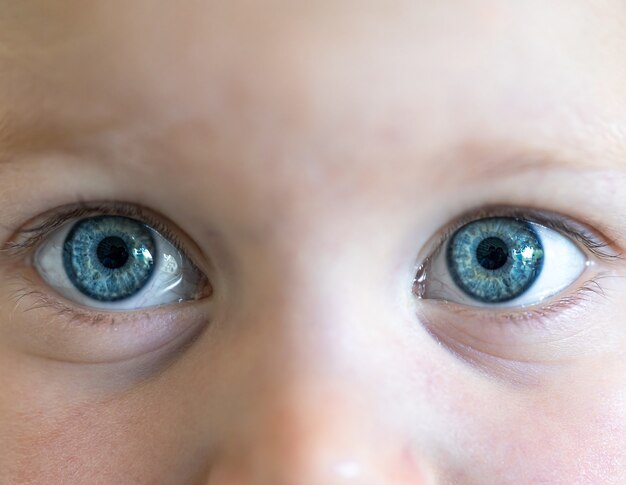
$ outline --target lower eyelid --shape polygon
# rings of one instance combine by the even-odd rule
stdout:
[[[181,345],[207,326],[212,319],[211,306],[204,301],[126,313],[107,313],[83,309],[65,303],[28,278],[17,278],[11,282],[12,293],[7,296],[13,304],[10,318],[0,322],[0,335],[5,334],[3,340],[12,341],[28,354],[69,363],[108,363],[119,362],[150,353],[159,353],[160,349]]]
[[[200,271],[190,259],[179,267],[194,268],[201,275],[199,288],[193,299],[182,303],[176,303],[136,310],[113,311],[82,306],[60,295],[45,282],[34,264],[35,249],[46,243],[40,238],[31,240],[27,245],[23,243],[24,237],[13,237],[11,241],[0,254],[0,263],[3,269],[3,283],[0,293],[0,340],[11,343],[11,347],[28,355],[66,363],[86,364],[123,362],[144,356],[156,361],[162,359],[164,354],[183,348],[208,326],[213,317],[212,295],[212,287],[204,271]],[[48,233],[42,233],[44,239],[52,232],[60,230],[63,224],[71,225],[71,221],[61,220],[61,224],[56,225]]]
[[[578,283],[574,289],[543,305],[521,309],[502,309],[496,312],[492,310],[436,300],[424,300],[418,311],[418,319],[435,335],[440,337],[441,341],[450,343],[507,360],[528,360],[533,353],[542,356],[535,359],[544,361],[558,358],[557,353],[552,351],[564,342],[569,341],[567,347],[574,348],[572,341],[580,338],[580,347],[589,347],[589,341],[581,337],[595,325],[592,315],[596,315],[598,306],[607,300],[603,280],[611,275],[600,275],[591,279]]]

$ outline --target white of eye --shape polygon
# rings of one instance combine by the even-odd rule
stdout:
[[[446,248],[438,252],[430,263],[429,267],[425,276],[423,298],[445,300],[474,306],[494,308],[503,307],[525,307],[535,305],[559,293],[577,281],[585,270],[591,263],[576,243],[570,238],[553,229],[534,223],[530,223],[540,240],[544,250],[544,258],[542,270],[532,285],[520,296],[507,302],[491,304],[478,301],[465,293],[455,284],[448,268],[446,258]],[[447,241],[445,245],[451,243]]]
[[[152,276],[145,286],[134,295],[126,299],[115,302],[104,302],[88,297],[75,287],[66,273],[63,262],[63,249],[65,240],[77,220],[65,224],[50,235],[35,253],[33,263],[43,280],[65,298],[85,307],[109,311],[130,311],[165,305],[195,299],[203,287],[205,277],[174,245],[153,229],[149,228],[155,243],[154,271]]]

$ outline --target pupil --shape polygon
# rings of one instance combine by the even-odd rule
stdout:
[[[487,270],[496,270],[502,267],[506,264],[508,257],[508,248],[505,243],[500,239],[495,237],[491,237],[483,240],[477,247],[476,254],[479,264]]]
[[[129,259],[129,255],[127,247],[124,241],[118,237],[107,237],[100,242],[97,249],[97,257],[104,267],[111,269],[118,269],[124,266]]]

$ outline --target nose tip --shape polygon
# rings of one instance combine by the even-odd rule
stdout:
[[[307,393],[287,402],[281,401],[271,408],[266,408],[246,425],[246,432],[214,461],[209,481],[210,485],[376,485],[424,485],[436,483],[432,470],[427,463],[412,450],[402,432],[393,432],[384,425],[384,416],[377,417],[375,410],[367,401],[354,396],[346,400],[344,392],[340,396],[328,393],[321,399],[315,400]]]
[[[424,464],[417,464],[410,460],[405,463],[401,462],[384,464],[382,457],[347,457],[342,459],[338,456],[325,460],[313,454],[298,458],[286,452],[284,456],[271,458],[258,456],[254,461],[246,461],[236,457],[223,459],[213,467],[207,483],[211,485],[436,485],[438,482],[431,468]],[[381,455],[388,455],[390,450],[381,450]]]

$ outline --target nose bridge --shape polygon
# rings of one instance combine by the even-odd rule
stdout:
[[[246,403],[236,421],[237,432],[230,432],[231,441],[216,460],[211,472],[212,484],[332,485],[336,483],[379,484],[432,483],[427,463],[415,453],[408,433],[398,425],[392,380],[394,372],[397,335],[392,328],[380,331],[386,323],[378,303],[367,303],[368,285],[351,285],[352,273],[349,263],[336,262],[332,271],[321,271],[310,261],[299,264],[299,270],[270,273],[261,271],[267,278],[251,302],[265,301],[242,308],[240,315],[245,332],[243,348],[249,349],[249,364],[240,387],[243,391],[238,400]]]
[[[262,380],[264,388],[271,389],[273,398],[283,398],[296,408],[306,409],[305,404],[323,397],[333,397],[342,409],[354,404],[384,380],[386,358],[396,354],[401,340],[400,323],[384,304],[384,290],[376,291],[376,285],[366,281],[367,276],[377,279],[383,277],[373,274],[361,274],[358,261],[335,254],[331,257],[319,257],[312,254],[308,257],[285,258],[281,261],[283,270],[274,270],[281,265],[268,259],[271,270],[260,273],[262,280],[255,285],[258,290],[248,298],[249,305],[244,306],[240,318],[246,330],[248,346],[255,349],[256,365],[264,370]],[[383,392],[379,386],[377,392]]]

